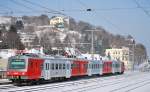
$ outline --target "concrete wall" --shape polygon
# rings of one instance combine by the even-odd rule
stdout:
[[[0,80],[2,78],[6,78],[6,73],[7,69],[8,59],[0,59]]]

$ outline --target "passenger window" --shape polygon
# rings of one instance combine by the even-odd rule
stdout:
[[[71,64],[71,69],[73,69],[73,64]]]
[[[63,69],[65,69],[65,64],[63,64]]]
[[[62,69],[62,64],[59,64],[59,69]]]
[[[67,64],[67,68],[69,71],[69,64]]]
[[[58,70],[58,64],[56,64],[56,70]]]
[[[54,63],[51,64],[51,69],[54,70]]]
[[[45,70],[47,70],[47,63],[46,62],[45,67],[46,65]]]

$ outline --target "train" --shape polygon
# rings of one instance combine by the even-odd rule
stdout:
[[[33,55],[26,54],[22,55],[18,55],[10,57],[8,61],[7,71],[7,75],[8,79],[12,81],[12,83],[16,84],[20,84],[24,83],[32,85],[30,84],[33,84],[40,83],[44,81],[58,80],[62,80],[69,79],[74,77],[89,76],[99,75],[114,74],[123,74],[125,69],[124,67],[124,63],[120,61],[112,60],[91,60],[74,58],[56,57],[40,57],[36,55]]]

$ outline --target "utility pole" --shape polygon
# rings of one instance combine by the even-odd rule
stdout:
[[[87,31],[91,31],[91,50],[92,58],[94,58],[94,43],[93,45],[94,41],[94,31],[100,31],[95,29],[93,30],[85,30]]]
[[[133,70],[134,72],[135,60],[135,43],[133,43]]]

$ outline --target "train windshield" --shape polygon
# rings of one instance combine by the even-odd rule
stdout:
[[[12,59],[10,63],[10,69],[24,69],[25,67],[25,63],[24,59]]]

